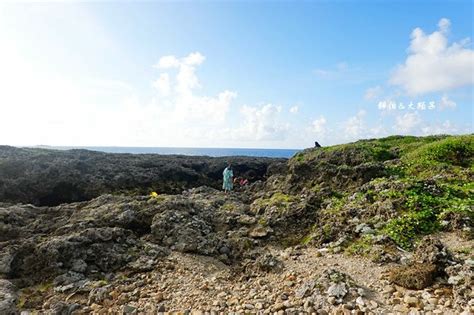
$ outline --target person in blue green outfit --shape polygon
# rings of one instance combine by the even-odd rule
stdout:
[[[230,162],[227,167],[224,169],[223,174],[223,189],[225,192],[226,193],[231,192],[233,188],[233,172]]]

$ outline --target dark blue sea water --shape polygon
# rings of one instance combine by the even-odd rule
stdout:
[[[289,158],[291,157],[300,150],[294,149],[257,149],[235,148],[182,148],[160,147],[54,147],[54,149],[84,149],[112,153],[152,154],[156,154],[171,155],[175,154],[184,155],[197,156],[195,155],[204,156],[218,157],[225,156],[243,156],[266,157],[274,157]]]

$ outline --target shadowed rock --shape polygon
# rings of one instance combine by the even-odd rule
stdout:
[[[151,191],[170,194],[179,193],[186,189],[205,185],[220,189],[222,177],[222,171],[228,163],[232,163],[235,175],[245,177],[251,182],[263,179],[266,175],[268,167],[273,163],[282,164],[286,159],[251,157],[215,157],[144,154],[114,154],[83,150],[69,150],[65,151],[30,148],[17,148],[5,146],[0,146],[0,201],[28,203],[51,206],[65,203],[89,200],[106,193],[126,192],[134,194],[147,194]]]

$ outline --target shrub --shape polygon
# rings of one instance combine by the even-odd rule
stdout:
[[[415,240],[420,236],[418,235],[429,234],[439,229],[439,224],[437,220],[436,214],[428,210],[424,210],[419,212],[410,212],[406,213],[400,217],[390,220],[384,228],[384,232],[394,240],[400,247],[407,249],[411,249]]]
[[[409,165],[417,167],[424,167],[438,164],[464,166],[469,166],[473,163],[474,153],[474,136],[472,135],[449,137],[442,140],[427,144],[412,152],[406,155],[404,161]]]

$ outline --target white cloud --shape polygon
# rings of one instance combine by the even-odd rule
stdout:
[[[385,125],[381,122],[380,121],[375,124],[375,125],[368,128],[367,133],[364,137],[369,138],[377,138],[387,136],[390,134],[387,129]]]
[[[418,95],[433,92],[443,92],[460,87],[474,84],[474,50],[467,47],[468,39],[448,45],[448,36],[450,24],[448,19],[442,18],[438,24],[438,30],[430,34],[425,34],[423,30],[419,28],[414,29],[411,35],[411,41],[409,49],[409,55],[404,64],[397,67],[390,78],[390,83],[394,85],[400,86],[410,95]]]
[[[241,109],[241,114],[243,115],[244,119],[243,123],[232,132],[235,139],[250,140],[258,140],[256,141],[265,140],[283,140],[286,136],[289,126],[287,123],[282,122],[280,115],[283,107],[271,104],[267,104],[260,107],[253,107],[244,105]]]
[[[320,117],[316,119],[312,122],[310,130],[317,135],[322,137],[323,136],[326,134],[326,124],[327,122],[325,117],[324,116],[320,116]]]
[[[352,139],[361,137],[366,129],[364,119],[366,115],[366,111],[364,110],[360,110],[356,115],[351,117],[345,122],[343,124],[344,133],[346,137]]]
[[[382,87],[378,86],[376,86],[374,87],[368,88],[365,93],[364,98],[367,100],[373,100],[377,98],[381,95],[383,90]]]
[[[438,124],[434,123],[425,125],[421,129],[421,134],[424,135],[448,134],[455,134],[463,131],[449,120],[447,120],[442,123]]]
[[[90,84],[94,86],[95,87],[109,91],[122,91],[127,90],[131,92],[135,89],[129,84],[125,82],[119,80],[101,79],[92,79],[94,80],[90,80]]]
[[[167,73],[163,73],[161,74],[160,74],[159,78],[153,82],[153,87],[155,87],[159,92],[161,94],[164,96],[165,96],[169,95],[170,91],[170,81],[169,74]]]
[[[190,96],[193,93],[190,91],[201,86],[195,72],[197,66],[201,65],[205,61],[205,57],[199,52],[194,52],[183,58],[178,58],[172,55],[161,57],[158,62],[154,67],[160,70],[165,69],[177,68],[178,72],[176,76],[176,84],[174,88],[177,93]],[[169,85],[169,78],[165,77],[169,74],[161,74],[160,78],[154,84],[158,89],[169,93],[167,86]]]
[[[176,57],[172,55],[167,55],[169,56],[164,56],[159,59],[158,63],[153,66],[158,69],[163,69],[174,68],[178,67],[181,63]]]
[[[457,104],[453,100],[449,99],[447,95],[445,93],[441,98],[439,105],[440,105],[440,110],[441,110],[448,109],[446,108],[452,109],[456,108]]]
[[[202,64],[205,60],[205,56],[198,52],[195,52],[188,55],[188,56],[183,59],[183,62],[188,65],[193,66]]]
[[[299,107],[297,106],[292,106],[289,110],[290,113],[294,114],[298,113],[299,109]]]
[[[178,58],[174,56],[167,56],[160,58],[156,68],[163,69],[176,68],[177,72],[173,81],[169,73],[161,73],[159,78],[152,84],[160,93],[154,101],[152,106],[159,107],[162,111],[160,114],[162,118],[175,122],[177,128],[191,128],[196,130],[201,127],[223,123],[229,110],[231,101],[238,95],[234,92],[227,90],[221,92],[216,96],[207,96],[195,95],[194,89],[201,87],[196,72],[196,67],[200,65],[205,61],[205,57],[199,52],[194,52],[183,58]]]
[[[406,134],[412,132],[414,132],[417,127],[419,127],[422,121],[421,120],[419,113],[415,111],[416,112],[409,112],[402,114],[404,115],[399,115],[395,117],[395,123],[394,128],[395,132],[399,133],[400,134]]]

